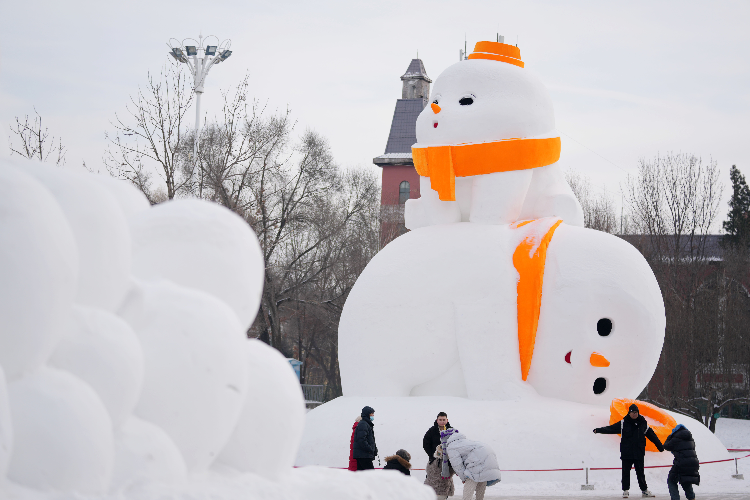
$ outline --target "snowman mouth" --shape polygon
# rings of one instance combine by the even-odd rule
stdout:
[[[433,127],[436,128],[438,127],[438,122],[434,122]]]
[[[572,351],[570,351],[565,355],[565,359],[566,363],[571,364],[571,357]]]

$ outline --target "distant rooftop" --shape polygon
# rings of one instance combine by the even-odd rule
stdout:
[[[411,62],[404,75],[401,76],[401,80],[422,78],[431,84],[432,80],[427,76],[423,63],[421,59],[412,59]]]
[[[416,122],[417,118],[424,108],[424,103],[423,99],[399,99],[396,104],[389,136],[386,147],[385,153],[411,153],[411,146],[416,143]]]
[[[374,164],[381,166],[390,165],[413,165],[411,146],[416,143],[416,124],[417,118],[429,101],[429,86],[432,81],[427,75],[421,59],[412,59],[405,73],[400,77],[403,83],[402,92],[402,98],[397,100],[392,121],[391,127],[384,154],[373,159]]]

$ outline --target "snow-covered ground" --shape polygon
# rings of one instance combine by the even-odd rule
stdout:
[[[717,421],[715,434],[728,449],[750,449],[750,420],[744,420],[725,418],[721,418]]]
[[[374,499],[433,500],[431,490],[418,481],[392,471],[371,471],[353,474],[349,471],[317,467],[308,467],[299,469],[290,469],[289,473],[277,481],[266,479],[256,474],[240,473],[230,470],[212,470],[200,476],[192,477],[183,484],[148,483],[115,493],[103,495],[76,495],[35,491],[15,485],[6,485],[7,489],[0,488],[0,497],[4,500],[195,500],[370,500]]]

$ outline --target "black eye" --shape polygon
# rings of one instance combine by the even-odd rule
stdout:
[[[606,389],[607,385],[607,382],[605,378],[596,378],[594,385],[593,386],[593,392],[598,395],[598,394],[602,394]]]
[[[613,326],[611,320],[607,318],[603,318],[597,321],[597,331],[600,336],[607,336],[611,333]]]
[[[438,100],[434,100],[433,103],[434,104],[438,105],[436,104],[438,104]]]
[[[464,97],[459,100],[459,104],[463,106],[464,105],[469,105],[473,104],[474,101],[472,97]]]

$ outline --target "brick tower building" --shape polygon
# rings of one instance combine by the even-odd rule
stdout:
[[[404,225],[404,204],[407,199],[420,197],[419,176],[414,168],[411,147],[416,141],[416,121],[418,116],[429,102],[430,86],[432,81],[427,75],[421,59],[413,59],[402,78],[402,98],[397,100],[387,143],[384,154],[373,159],[374,163],[382,168],[381,203],[382,220],[381,225],[381,247],[407,230]]]

